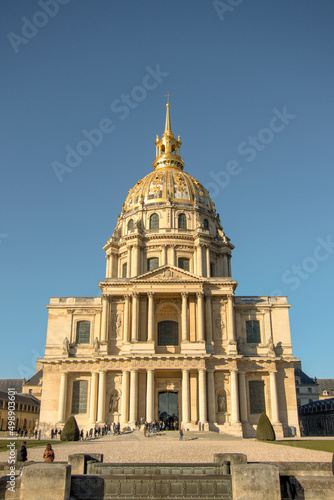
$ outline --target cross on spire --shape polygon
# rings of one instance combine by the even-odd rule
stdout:
[[[169,104],[169,97],[171,97],[171,96],[168,92],[165,96],[167,97],[167,104]]]

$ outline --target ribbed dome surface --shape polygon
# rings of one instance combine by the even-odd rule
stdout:
[[[125,202],[124,210],[128,211],[134,208],[143,202],[146,205],[160,203],[165,203],[169,200],[178,203],[198,204],[198,206],[214,214],[214,206],[207,190],[194,178],[179,168],[165,167],[167,168],[160,168],[152,172],[142,179],[130,190]]]

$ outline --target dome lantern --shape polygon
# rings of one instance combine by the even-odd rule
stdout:
[[[165,130],[161,140],[157,134],[155,145],[156,145],[156,157],[153,162],[153,169],[156,170],[162,168],[168,167],[172,167],[177,168],[183,170],[184,166],[184,162],[180,155],[181,143],[181,138],[179,135],[177,140],[175,139],[171,129],[170,108],[169,99],[170,95],[167,94],[168,101],[166,105],[166,113]]]

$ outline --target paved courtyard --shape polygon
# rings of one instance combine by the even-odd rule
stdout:
[[[183,441],[179,441],[179,433],[171,431],[145,438],[142,431],[136,431],[132,433],[118,436],[106,436],[102,438],[73,443],[60,444],[55,441],[51,442],[55,452],[56,461],[67,461],[68,454],[79,453],[104,453],[104,462],[127,463],[131,462],[150,463],[179,463],[212,462],[214,453],[243,453],[247,455],[249,461],[279,461],[328,462],[332,460],[332,453],[323,452],[259,442],[254,439],[242,439],[212,432],[201,433],[197,432],[186,432]],[[28,448],[28,459],[34,461],[42,461],[44,448]],[[6,461],[8,457],[8,452],[1,452],[0,461]]]

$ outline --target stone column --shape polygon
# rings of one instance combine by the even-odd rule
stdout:
[[[206,295],[206,338],[207,342],[211,343],[212,341],[212,310],[211,299],[211,295],[207,294],[209,295]]]
[[[197,312],[198,316],[197,327],[197,341],[205,341],[204,320],[204,293],[202,292],[197,292]]]
[[[127,424],[129,420],[129,383],[130,373],[127,369],[122,372],[122,395],[121,416],[121,420],[123,424]]]
[[[239,372],[239,378],[240,400],[240,417],[242,422],[248,422],[248,417],[247,400],[246,379],[246,372]]]
[[[207,371],[208,383],[208,421],[213,424],[216,420],[216,402],[215,387],[214,374],[214,370],[209,370]]]
[[[175,245],[173,245],[170,247],[171,257],[171,265],[176,266],[177,266],[176,257],[176,250]]]
[[[231,256],[228,256],[228,276],[230,277],[232,276],[231,269]]]
[[[153,341],[154,323],[154,292],[149,292],[147,293],[148,297],[148,328],[147,339],[148,343]]]
[[[272,425],[279,424],[280,422],[279,418],[278,405],[277,390],[276,381],[276,371],[271,371],[270,374],[270,382],[271,402],[272,424]]]
[[[225,254],[224,253],[222,257],[223,261],[223,277],[228,277],[228,270],[227,255]]]
[[[131,342],[138,342],[138,304],[139,296],[138,292],[133,292],[132,297],[132,327],[131,338]]]
[[[147,373],[147,377],[146,398],[147,396],[146,403],[146,418],[147,422],[152,422],[154,419],[154,370],[148,368]]]
[[[99,371],[99,378],[98,399],[98,412],[97,421],[101,424],[105,424],[105,409],[106,387],[106,372],[104,371]]]
[[[103,294],[102,299],[102,310],[101,331],[101,342],[105,342],[107,341],[107,337],[108,317],[108,309],[109,303],[108,296]]]
[[[198,375],[199,403],[199,421],[202,425],[203,424],[207,423],[207,401],[206,378],[206,370],[204,369],[199,369]]]
[[[167,264],[167,245],[162,245],[161,254],[161,263],[162,263],[161,265],[163,266]]]
[[[132,248],[130,244],[127,248],[127,276],[128,278],[132,276],[131,271],[131,248]]]
[[[124,317],[123,326],[124,324],[123,331],[123,342],[125,343],[129,342],[129,320],[130,300],[130,295],[128,294],[125,295]]]
[[[234,342],[236,341],[235,323],[234,316],[234,312],[233,295],[228,295],[227,298],[227,311],[228,331],[228,340]]]
[[[138,395],[138,370],[134,369],[130,371],[130,408],[129,423],[134,426],[134,425],[137,420]]]
[[[67,372],[62,371],[61,373],[60,386],[59,398],[58,417],[58,422],[61,423],[65,423],[66,413],[66,409],[67,387]]]
[[[206,276],[209,277],[210,277],[210,250],[209,246],[206,246]]]
[[[109,278],[113,277],[114,267],[115,256],[114,254],[110,254],[109,257],[109,272],[108,276]]]
[[[185,425],[190,423],[190,385],[189,370],[187,369],[183,369],[182,372],[182,425]]]
[[[203,276],[202,256],[202,249],[201,245],[199,245],[195,248],[197,248],[197,274],[201,276]]]
[[[109,263],[110,263],[109,259],[109,255],[106,255],[106,276],[107,278],[110,277],[109,268],[110,267]]]
[[[182,300],[182,341],[187,341],[188,339],[188,293],[186,292],[181,292]]]
[[[231,424],[235,424],[240,422],[239,411],[239,403],[238,386],[237,371],[235,370],[231,370],[230,374],[231,380]]]
[[[91,375],[91,380],[90,401],[90,410],[89,421],[91,424],[95,424],[97,419],[97,402],[98,380],[98,373],[94,371]]]
[[[138,253],[139,247],[136,243],[136,245],[133,245],[132,249],[131,270],[131,277],[134,277],[138,275],[139,274],[138,269]]]

